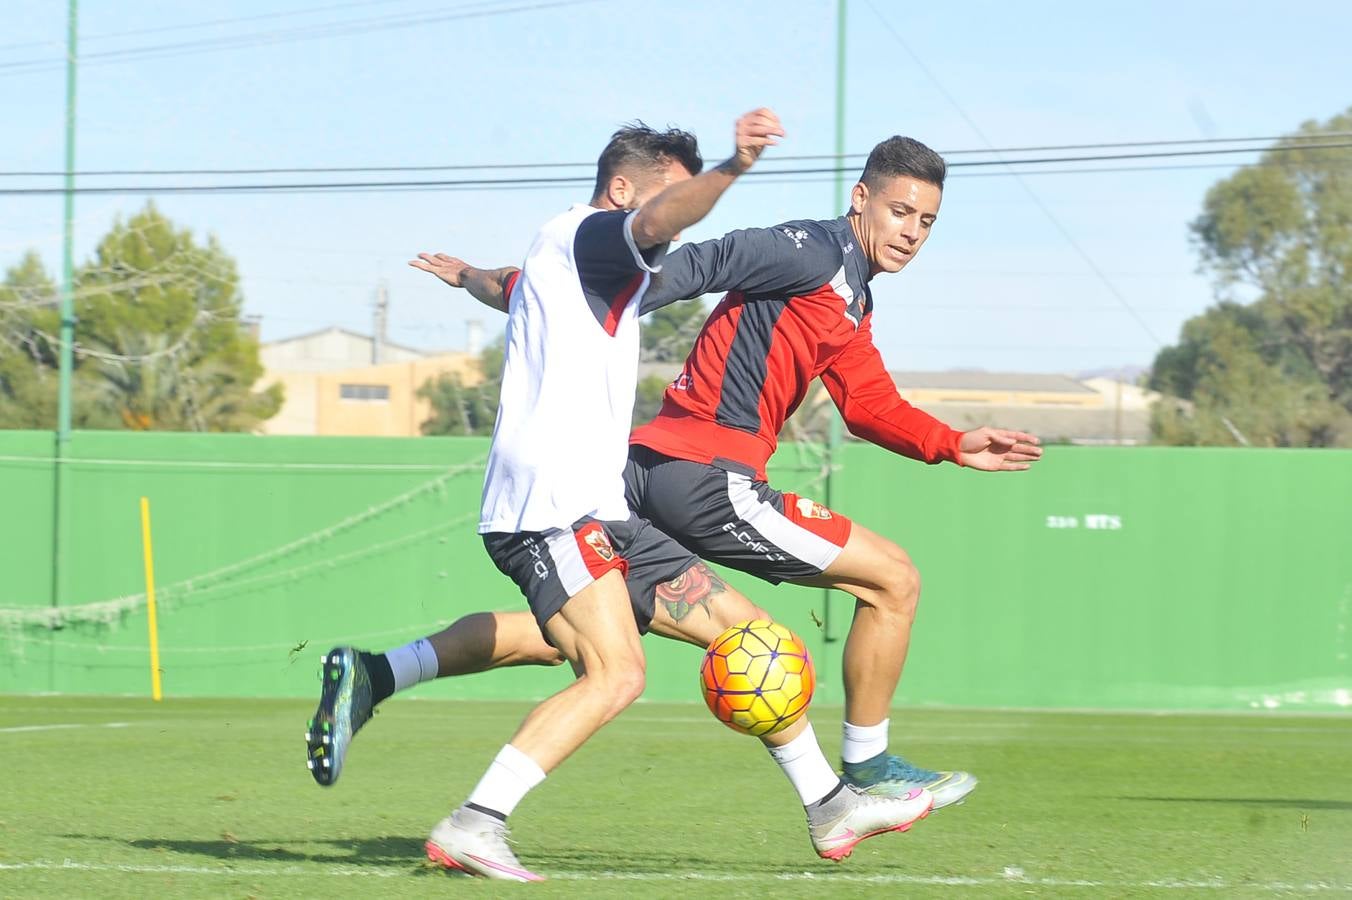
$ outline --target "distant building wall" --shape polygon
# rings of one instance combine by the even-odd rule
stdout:
[[[266,385],[280,383],[284,391],[283,406],[276,415],[262,423],[259,429],[261,433],[275,435],[317,435],[317,410],[318,374],[313,372],[270,372],[259,382]]]
[[[355,436],[417,436],[421,425],[430,415],[430,403],[416,396],[417,390],[429,379],[446,372],[457,374],[467,385],[482,381],[476,358],[464,353],[451,353],[404,362],[358,367],[334,371],[276,373],[272,380],[281,382],[287,392],[287,401],[282,413],[263,424],[262,433],[270,434],[350,435]]]
[[[443,372],[456,372],[470,385],[480,380],[474,356],[466,353],[433,354],[385,341],[379,350],[387,362],[374,366],[375,343],[372,337],[335,327],[268,343],[259,350],[266,372],[259,382],[260,388],[279,382],[285,390],[284,405],[277,415],[260,426],[260,433],[275,435],[411,436],[419,434],[421,424],[430,414],[430,404],[416,397],[416,391],[426,380]]]

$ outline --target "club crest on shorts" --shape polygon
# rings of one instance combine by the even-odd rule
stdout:
[[[615,552],[608,536],[603,530],[598,527],[584,535],[584,540],[603,561],[609,562],[615,559]]]
[[[803,518],[808,518],[826,520],[833,518],[831,512],[825,507],[818,503],[808,498],[798,498],[796,505],[799,515]]]

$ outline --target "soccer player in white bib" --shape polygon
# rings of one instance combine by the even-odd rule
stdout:
[[[761,108],[737,120],[735,155],[704,174],[695,139],[684,132],[632,127],[618,131],[600,158],[595,196],[551,220],[539,231],[520,271],[477,272],[474,277],[501,278],[509,309],[501,401],[486,473],[479,532],[494,563],[519,586],[546,640],[571,663],[578,676],[569,686],[536,706],[497,755],[467,800],[434,828],[426,846],[428,857],[445,866],[492,878],[526,881],[542,879],[521,864],[507,842],[507,819],[527,792],[640,695],[644,687],[643,631],[705,645],[730,624],[766,615],[681,546],[628,508],[624,480],[639,353],[638,322],[652,275],[659,271],[667,243],[706,215],[723,192],[783,133],[775,113]],[[823,858],[844,859],[860,840],[888,831],[902,831],[929,812],[934,797],[922,789],[900,797],[875,797],[843,783],[830,767],[806,718],[763,740],[804,803],[813,847]],[[326,655],[323,696],[307,737],[311,768],[321,785],[334,782],[351,739],[384,695],[442,673],[432,644],[422,641],[381,656],[379,672],[367,668],[372,656],[344,647]]]

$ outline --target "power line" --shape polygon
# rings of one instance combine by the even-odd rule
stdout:
[[[1165,344],[1107,275],[1073,237],[1070,232],[1022,179],[1019,174],[1011,169],[1011,173],[1019,185],[1055,228],[1142,330],[1153,340],[1157,347],[1163,347]],[[912,49],[871,0],[865,0],[875,15],[926,77],[972,129],[983,142],[990,146],[991,142],[986,138],[985,134]]]
[[[294,167],[112,170],[90,170],[73,173],[78,177],[299,174],[320,174],[393,172],[554,169],[594,167],[595,160],[580,162],[551,162],[365,166],[298,166]],[[1336,138],[1352,138],[1352,131],[1323,133],[1316,135],[1297,135],[1177,140],[1140,141],[991,148],[971,148],[940,151],[943,156],[1109,149],[1167,146],[1254,143],[1269,141],[1321,141]],[[1286,151],[1316,146],[1308,143],[1288,146],[1267,146],[1210,151],[1218,153]],[[807,161],[838,158],[835,154],[780,155],[766,162]],[[64,177],[63,171],[0,171],[0,177]],[[857,159],[866,157],[868,153],[851,153],[842,158]],[[961,167],[972,163],[952,162],[949,167]],[[995,165],[999,161],[975,163],[977,165]],[[1094,159],[1094,157],[1074,157],[1076,161]],[[1133,155],[1125,155],[1119,158],[1138,158]]]
[[[201,21],[176,25],[170,25],[91,35],[80,35],[81,45],[93,41],[107,40],[140,35],[196,29],[249,21],[291,17],[316,12],[333,11],[348,8],[406,2],[409,0],[360,0],[360,2],[353,2],[320,6],[288,11]],[[45,46],[62,46],[60,41],[42,40],[0,45],[0,51]]]
[[[487,6],[489,8],[412,18],[407,14],[308,25],[291,29],[249,33],[237,35],[106,51],[83,55],[80,60],[81,66],[97,65],[149,59],[159,59],[186,54],[245,48],[351,35],[364,35],[377,31],[406,28],[457,20],[494,16],[590,3],[597,0],[551,0],[553,1],[510,6]],[[0,77],[54,70],[66,66],[65,60],[43,59],[0,63]]]
[[[502,188],[546,188],[593,183],[592,175],[416,180],[387,180],[369,181],[170,185],[166,184],[75,187],[73,192],[81,194],[223,194],[313,192],[371,190],[469,189]],[[1352,142],[1332,142],[1289,147],[1162,151],[1157,152],[963,161],[949,164],[953,169],[999,167],[1009,170],[1001,173],[1017,177],[1022,174],[1009,166],[1137,160],[1224,155],[1236,153],[1343,150],[1352,149]],[[743,178],[764,179],[779,176],[818,176],[854,172],[854,168],[822,167],[768,169],[753,169]],[[49,195],[66,192],[64,187],[0,189],[0,195],[9,196]],[[1127,168],[1130,172],[1149,170],[1144,166]]]

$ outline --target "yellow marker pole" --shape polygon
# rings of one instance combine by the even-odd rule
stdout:
[[[148,617],[152,695],[154,701],[161,701],[162,697],[154,584],[150,515],[148,498],[142,497],[140,501]]]

